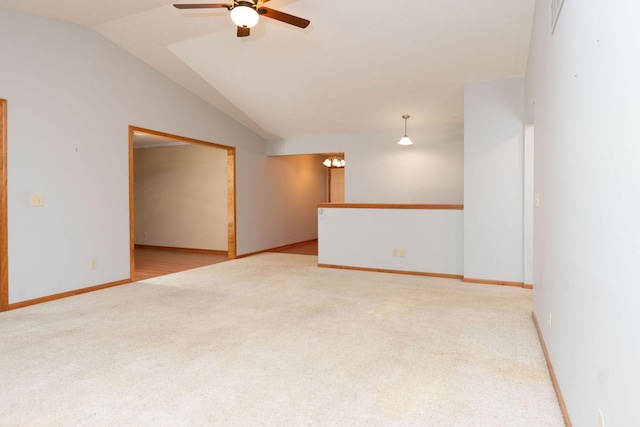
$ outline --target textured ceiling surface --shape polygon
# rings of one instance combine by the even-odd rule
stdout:
[[[407,0],[400,2],[353,0],[270,0],[268,7],[311,20],[310,27],[302,29],[263,17],[248,38],[238,38],[227,9],[178,10],[171,5],[177,1],[155,0],[0,0],[0,7],[76,23],[93,29],[256,132],[266,138],[391,130],[403,130],[402,114],[410,114],[409,128],[463,123],[463,88],[465,83],[524,76],[535,0]],[[200,3],[195,0],[178,0],[182,3]]]

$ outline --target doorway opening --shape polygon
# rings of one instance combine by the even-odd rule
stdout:
[[[328,203],[344,203],[344,168],[329,168],[328,171],[329,180]]]
[[[151,130],[133,126],[129,126],[129,183],[130,213],[130,280],[132,281],[204,265],[212,264],[220,261],[223,254],[225,259],[236,259],[236,202],[235,179],[235,148],[209,142]],[[226,155],[226,238],[227,248],[226,252],[162,246],[142,248],[136,245],[136,237],[140,238],[140,229],[136,234],[135,223],[135,203],[134,190],[135,186],[134,171],[134,144],[139,141],[144,138],[149,145],[149,139],[157,145],[188,145],[223,150]],[[161,266],[155,275],[153,271],[139,272],[145,277],[136,277],[136,252],[142,262],[148,262],[150,253],[159,260],[157,265]],[[164,266],[175,269],[171,271],[164,270]],[[212,262],[206,262],[213,257]]]
[[[327,168],[327,201],[330,203],[345,203],[344,191],[345,175],[344,173],[345,169],[344,153],[331,153],[329,154],[324,154],[327,158],[323,163]],[[332,162],[336,157],[339,161],[337,162]]]

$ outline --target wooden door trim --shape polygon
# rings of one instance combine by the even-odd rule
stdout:
[[[7,101],[0,98],[0,311],[6,311],[8,308],[8,214],[8,187],[7,168],[8,164],[7,157]]]
[[[219,144],[177,135],[170,134],[130,125],[129,128],[129,202],[130,246],[130,280],[133,280],[135,264],[134,251],[135,247],[134,238],[134,196],[133,191],[134,181],[133,148],[134,132],[138,132],[168,139],[215,148],[225,149],[227,153],[227,175],[228,237],[228,255],[229,259],[234,259],[237,257],[236,238],[236,182],[235,178],[236,160],[236,148]]]
[[[134,276],[135,262],[134,224],[134,167],[133,157],[134,131],[136,129],[129,125],[129,145],[128,149],[129,153],[129,215],[130,237],[130,243],[129,247],[130,251],[130,275],[129,280],[132,281]]]
[[[235,171],[236,167],[236,155],[235,148],[227,147],[227,178],[228,188],[227,192],[228,198],[228,258],[231,260],[237,258],[236,239],[236,175]]]
[[[327,168],[327,174],[328,178],[327,185],[327,202],[330,203],[332,202],[331,197],[331,183],[332,177],[331,168]]]

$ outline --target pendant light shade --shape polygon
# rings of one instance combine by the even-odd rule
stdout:
[[[234,23],[239,27],[247,28],[251,28],[255,26],[258,22],[259,18],[258,12],[254,8],[247,6],[235,6],[231,11],[231,18]]]
[[[403,115],[402,117],[405,121],[405,132],[403,137],[398,142],[399,145],[403,145],[405,146],[410,145],[414,144],[413,143],[407,135],[407,119],[411,117],[408,115]]]
[[[398,141],[398,144],[401,145],[412,145],[413,143],[408,136],[407,137],[406,135],[402,137],[400,141]]]

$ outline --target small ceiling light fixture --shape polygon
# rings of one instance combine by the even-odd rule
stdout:
[[[412,145],[413,143],[407,135],[407,120],[411,117],[408,115],[403,115],[402,117],[405,121],[405,130],[404,135],[398,142],[399,145]]]
[[[231,18],[234,23],[239,27],[248,28],[252,28],[257,24],[259,19],[259,15],[252,2],[246,1],[238,1],[231,11]]]
[[[325,159],[323,163],[326,167],[333,168],[343,168],[345,165],[345,160],[338,156],[330,156]]]

